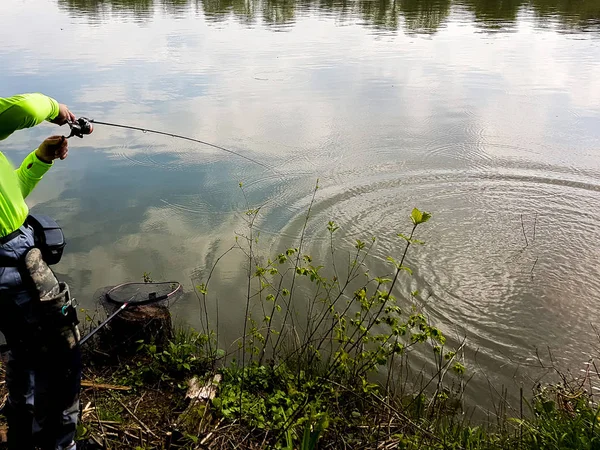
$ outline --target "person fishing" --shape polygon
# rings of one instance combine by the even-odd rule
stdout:
[[[81,362],[76,312],[71,303],[68,286],[58,281],[44,260],[37,244],[36,232],[30,223],[28,208],[24,200],[37,185],[56,159],[64,160],[68,153],[68,141],[62,136],[55,135],[44,140],[38,148],[26,156],[21,165],[15,170],[4,154],[0,151],[0,331],[4,334],[8,351],[8,361],[6,365],[6,385],[8,389],[8,400],[2,411],[8,421],[8,445],[11,450],[31,450],[38,448],[49,450],[76,449],[74,440],[79,409],[79,396],[81,376]],[[75,122],[75,117],[66,106],[47,96],[38,93],[18,95],[8,98],[0,98],[0,142],[16,131],[35,126],[46,120],[58,125]]]

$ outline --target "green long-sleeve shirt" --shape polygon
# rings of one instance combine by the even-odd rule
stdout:
[[[8,235],[23,224],[28,214],[28,208],[24,200],[52,165],[43,162],[38,159],[34,151],[27,156],[19,168],[15,170],[6,157],[0,151],[0,237]],[[35,126],[46,120],[52,120],[56,118],[59,112],[59,106],[56,100],[41,94],[24,94],[8,98],[0,98],[0,140],[6,139],[14,131]]]

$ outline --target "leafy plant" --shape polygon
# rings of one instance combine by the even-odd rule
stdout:
[[[318,187],[317,182],[298,244],[265,260],[255,253],[258,236],[253,227],[261,208],[247,206],[245,216],[249,231],[244,235],[239,235],[234,246],[226,252],[241,251],[246,260],[247,272],[245,315],[246,319],[239,345],[241,365],[224,368],[220,394],[213,401],[213,406],[224,419],[240,421],[251,429],[269,430],[273,446],[289,446],[305,442],[309,446],[315,444],[326,428],[335,429],[347,416],[348,411],[362,411],[373,406],[375,396],[387,396],[385,387],[371,380],[381,370],[390,371],[396,358],[402,361],[414,347],[427,344],[436,348],[442,362],[440,371],[452,368],[461,375],[465,368],[444,349],[445,338],[440,330],[429,323],[426,316],[414,305],[406,307],[406,299],[401,299],[404,308],[398,303],[397,288],[412,271],[405,263],[410,246],[424,243],[414,238],[417,228],[428,221],[432,215],[414,208],[411,213],[412,229],[408,235],[397,233],[404,247],[399,259],[389,256],[392,273],[374,276],[365,268],[367,259],[376,244],[376,238],[355,241],[345,272],[316,261],[304,248],[305,233]],[[330,237],[331,261],[335,261],[334,235],[342,228],[333,221],[329,221],[326,227]],[[206,279],[199,283],[198,293],[205,303],[214,267]],[[361,412],[349,422],[361,427]],[[298,310],[298,304],[303,306],[302,315]],[[305,314],[306,320],[297,319]]]

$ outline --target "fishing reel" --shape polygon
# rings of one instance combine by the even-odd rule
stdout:
[[[84,117],[80,117],[75,121],[69,121],[67,122],[69,126],[71,131],[69,136],[67,136],[67,139],[73,136],[76,136],[82,139],[84,135],[90,135],[93,131],[93,125],[91,120]]]

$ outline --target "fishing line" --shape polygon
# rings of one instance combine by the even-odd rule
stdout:
[[[201,140],[173,133],[139,127],[113,123],[84,118],[83,117],[74,122],[68,122],[71,129],[71,135],[67,137],[73,136],[82,137],[86,134],[91,134],[93,127],[89,124],[97,124],[117,128],[128,129],[133,130],[176,138],[193,142],[208,146],[237,156],[267,169],[281,176],[283,175],[273,168],[259,161],[224,147]]]
[[[276,174],[281,180],[285,180],[285,176],[280,172],[272,167],[259,161],[224,147],[205,141],[173,133],[145,128],[126,125],[89,119],[84,117],[81,117],[75,120],[66,122],[70,128],[70,135],[64,137],[68,139],[74,136],[81,138],[92,133],[94,128],[93,124],[102,125],[117,128],[127,129],[160,135],[185,140],[214,148],[239,157],[258,165]],[[275,199],[271,199],[259,207],[261,208]]]

